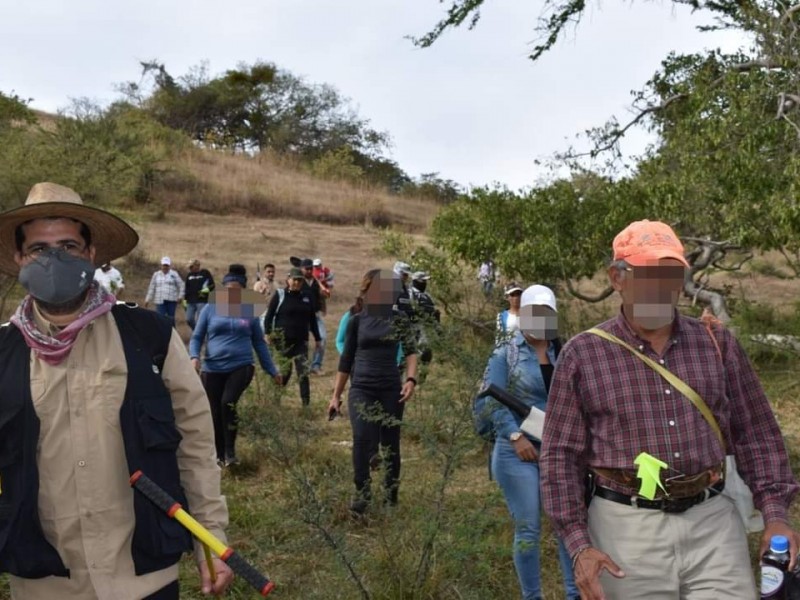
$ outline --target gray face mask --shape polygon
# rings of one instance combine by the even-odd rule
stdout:
[[[79,297],[86,291],[93,281],[94,267],[89,261],[81,257],[76,257],[59,248],[49,248],[31,262],[20,269],[18,280],[33,298],[49,305],[56,306],[67,304]]]

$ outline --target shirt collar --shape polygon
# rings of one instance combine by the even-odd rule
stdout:
[[[642,339],[633,329],[623,313],[621,305],[620,309],[614,322],[617,333],[621,333],[620,337],[632,345],[639,346],[648,346],[651,344],[647,341]],[[675,308],[675,317],[672,323],[672,330],[670,336],[670,340],[674,343],[681,336],[682,328],[681,322],[686,318]]]

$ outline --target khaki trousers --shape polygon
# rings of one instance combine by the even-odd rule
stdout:
[[[592,499],[588,514],[588,524],[593,545],[607,554],[618,564],[625,574],[625,578],[617,579],[605,571],[601,576],[602,586],[608,600],[754,600],[757,596],[743,524],[732,502],[724,496],[716,496],[682,513],[670,514],[656,510],[635,508],[597,497]]]

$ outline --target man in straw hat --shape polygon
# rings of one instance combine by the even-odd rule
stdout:
[[[778,424],[756,374],[741,346],[729,331],[680,314],[676,309],[688,266],[680,240],[667,224],[646,220],[629,224],[613,241],[614,260],[607,271],[611,284],[621,297],[621,312],[614,318],[573,338],[562,350],[550,389],[540,460],[543,504],[572,558],[576,581],[584,600],[620,599],[625,600],[750,600],[756,596],[744,522],[731,499],[723,494],[731,480],[723,469],[727,454],[734,454],[742,477],[752,489],[754,503],[763,515],[762,552],[773,535],[786,535],[791,545],[791,567],[795,563],[800,537],[788,524],[788,507],[800,488],[794,478]],[[586,496],[584,487],[587,475],[593,480]]]
[[[24,206],[0,214],[0,271],[16,276],[28,292],[9,323],[0,327],[0,572],[10,573],[12,599],[49,600],[53,598],[134,600],[144,598],[162,600],[178,598],[178,559],[193,546],[190,535],[128,484],[132,472],[141,470],[190,510],[201,523],[223,540],[228,511],[221,493],[208,402],[179,337],[164,318],[143,309],[115,303],[113,296],[92,280],[95,266],[123,256],[135,247],[139,237],[127,223],[109,213],[86,206],[73,190],[49,182],[33,186]],[[213,585],[204,560],[198,560],[204,593],[221,593],[230,586],[233,576],[224,561],[214,559],[217,577]],[[195,547],[197,557],[203,558],[203,547]]]

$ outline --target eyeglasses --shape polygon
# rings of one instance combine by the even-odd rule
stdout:
[[[65,241],[52,246],[45,244],[35,244],[29,247],[23,254],[24,257],[36,259],[49,250],[61,250],[74,257],[79,257],[86,251],[86,246],[73,241]]]

